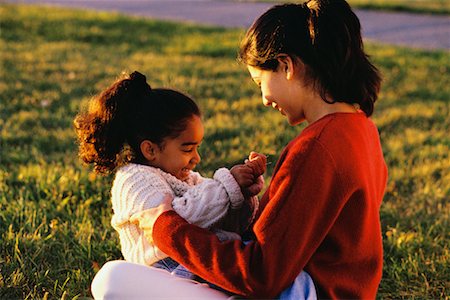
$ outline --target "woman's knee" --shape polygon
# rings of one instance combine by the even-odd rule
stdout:
[[[126,282],[126,277],[130,275],[130,264],[124,261],[117,260],[119,261],[112,261],[105,263],[102,267],[97,273],[94,278],[91,285],[91,291],[94,299],[109,299],[120,298],[120,295],[123,295],[124,289],[123,283]]]
[[[95,276],[92,283],[91,289],[94,299],[133,299],[151,298],[155,299],[172,298],[186,298],[198,300],[203,299],[211,300],[212,299],[229,299],[229,296],[219,291],[210,288],[205,284],[201,284],[195,281],[175,276],[164,270],[122,261],[113,261],[105,264]]]

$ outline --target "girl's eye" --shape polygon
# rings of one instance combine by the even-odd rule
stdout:
[[[200,147],[200,144],[187,148],[182,148],[181,150],[186,153],[191,153],[195,150],[197,149],[197,151]]]

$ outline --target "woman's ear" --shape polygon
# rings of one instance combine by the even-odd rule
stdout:
[[[151,161],[155,160],[158,149],[158,145],[148,140],[143,140],[140,145],[140,149],[142,154],[146,160]]]
[[[299,60],[301,59],[295,59],[295,60],[290,56],[286,54],[280,54],[277,58],[279,65],[281,69],[280,70],[285,73],[286,79],[291,80],[289,79],[293,79],[296,76],[300,69],[299,69],[303,63]]]

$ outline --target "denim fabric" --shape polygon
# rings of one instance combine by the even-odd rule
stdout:
[[[171,272],[177,267],[180,265],[176,262],[176,261],[169,257],[166,258],[161,260],[160,260],[153,264],[152,267],[153,267],[166,270],[166,271]]]
[[[313,282],[311,278],[307,272],[302,271],[296,278],[292,284],[282,292],[278,298],[280,300],[316,300],[317,298],[315,287]],[[228,294],[228,292],[213,284],[207,282],[196,276],[183,266],[179,264],[174,260],[169,257],[159,261],[152,265],[152,267],[163,269],[167,271],[176,276],[189,279],[194,279],[208,284],[212,288],[223,292]]]
[[[281,293],[278,299],[281,300],[316,300],[317,296],[314,284],[311,278],[307,272],[302,271],[296,278],[292,284],[286,289]]]
[[[174,260],[172,258],[168,257],[159,261],[152,265],[152,267],[163,269],[167,271],[176,276],[188,279],[194,279],[196,276],[183,266],[178,263]]]

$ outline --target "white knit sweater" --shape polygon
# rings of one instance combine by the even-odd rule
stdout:
[[[159,205],[167,193],[174,198],[172,205],[175,211],[186,220],[203,228],[210,228],[225,217],[229,208],[237,209],[242,205],[244,198],[240,188],[228,169],[222,168],[217,170],[212,179],[204,178],[197,172],[191,172],[186,181],[181,181],[172,175],[154,167],[130,163],[118,169],[115,178],[112,189],[112,204],[114,213],[111,222],[113,228],[119,232],[122,254],[127,261],[141,264],[150,265],[168,256],[154,245],[149,243],[140,229],[136,224],[130,222],[130,218],[135,214]]]

